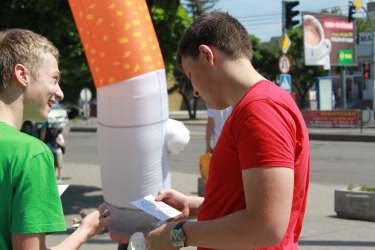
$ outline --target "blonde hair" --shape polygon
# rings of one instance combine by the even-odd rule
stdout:
[[[0,32],[0,91],[6,89],[9,85],[13,73],[14,67],[18,64],[22,64],[29,70],[32,77],[37,78],[37,70],[40,68],[44,61],[43,54],[50,53],[56,58],[57,62],[59,58],[59,51],[48,39],[41,35],[28,30],[20,29],[10,29],[5,31]]]

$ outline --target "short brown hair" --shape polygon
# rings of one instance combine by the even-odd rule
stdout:
[[[227,13],[219,12],[212,12],[210,13],[205,13],[195,20],[182,37],[178,45],[176,62],[178,68],[182,69],[182,65],[181,63],[182,57],[190,57],[195,60],[197,60],[199,56],[199,46],[203,44],[207,45],[211,45],[226,53],[226,54],[235,58],[241,56],[245,56],[251,60],[252,58],[252,44],[248,33],[242,24],[236,19],[231,16]]]
[[[8,87],[14,68],[18,64],[22,64],[30,70],[30,73],[33,77],[37,78],[37,69],[43,64],[43,55],[46,53],[51,53],[56,58],[57,62],[59,58],[59,50],[46,38],[29,30],[19,29],[10,29],[0,33],[0,91],[5,89]]]

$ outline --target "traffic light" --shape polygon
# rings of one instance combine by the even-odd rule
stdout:
[[[370,71],[371,73],[370,68],[370,64],[366,62],[366,63],[363,64],[363,78],[368,79],[370,78]]]
[[[350,1],[349,2],[349,9],[348,18],[348,22],[351,22],[355,20],[355,17],[352,16],[356,13],[356,8],[354,4]]]
[[[285,13],[285,28],[288,29],[292,29],[294,26],[299,24],[299,21],[297,20],[293,20],[293,18],[301,12],[292,9],[296,6],[299,5],[299,1],[283,1]]]

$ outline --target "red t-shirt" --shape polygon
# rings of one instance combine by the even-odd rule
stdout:
[[[205,190],[205,198],[198,219],[202,221],[218,218],[246,208],[242,179],[242,170],[264,166],[282,166],[294,169],[294,189],[292,210],[287,231],[279,246],[264,249],[283,249],[291,250],[298,249],[298,239],[301,231],[305,213],[309,181],[310,163],[310,151],[308,131],[300,111],[289,93],[279,87],[272,82],[264,80],[253,85],[235,107],[226,122],[214,151],[211,157],[207,184]],[[197,248],[201,250],[206,248]]]

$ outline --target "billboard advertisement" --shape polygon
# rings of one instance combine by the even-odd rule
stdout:
[[[323,13],[303,12],[303,37],[304,47],[305,65],[317,66],[320,65],[325,66],[325,68],[329,68],[329,66],[348,66],[357,64],[355,45],[355,22],[348,22],[347,17]]]

